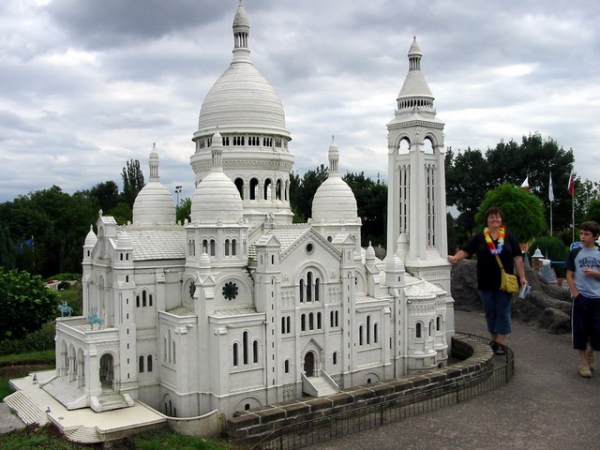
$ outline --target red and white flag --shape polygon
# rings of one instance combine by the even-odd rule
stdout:
[[[569,195],[573,196],[574,195],[575,187],[575,180],[576,174],[575,174],[572,169],[570,176],[569,175],[568,190]]]

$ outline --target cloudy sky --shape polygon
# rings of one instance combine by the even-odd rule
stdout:
[[[251,22],[250,44],[254,66],[269,80],[283,102],[298,174],[326,163],[331,135],[335,135],[341,154],[340,169],[385,178],[387,171],[386,123],[393,118],[395,101],[408,69],[407,52],[415,34],[424,56],[421,65],[434,96],[439,118],[446,122],[445,144],[455,150],[493,147],[502,139],[520,141],[522,136],[535,132],[556,139],[563,148],[575,150],[575,171],[584,179],[600,182],[600,3],[594,0],[524,0],[518,1],[440,0],[432,2],[312,0],[243,0]],[[153,142],[161,157],[161,180],[172,192],[181,183],[184,197],[192,196],[194,176],[188,161],[194,149],[191,139],[205,94],[230,63],[233,44],[231,26],[239,0],[0,0],[0,202],[12,200],[16,196],[57,185],[69,194],[111,179],[121,185],[121,171],[128,159],[139,159],[145,172]]]

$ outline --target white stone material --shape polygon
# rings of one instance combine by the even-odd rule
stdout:
[[[316,192],[310,223],[292,224],[289,194],[289,179],[294,159],[287,147],[291,139],[279,97],[250,62],[248,16],[240,2],[233,24],[234,44],[232,64],[207,94],[201,112],[191,163],[197,187],[192,199],[191,221],[174,225],[172,204],[167,201],[158,178],[158,155],[153,151],[150,157],[151,179],[136,200],[133,224],[118,226],[114,218],[100,215],[83,246],[84,317],[57,318],[56,375],[64,386],[71,384],[82,393],[83,405],[101,411],[142,401],[166,415],[179,418],[212,417],[215,410],[229,417],[238,411],[301,397],[309,392],[319,396],[334,389],[369,383],[435,368],[448,363],[448,331],[453,329],[448,266],[442,262],[446,254],[443,137],[443,123],[436,119],[431,93],[420,70],[420,51],[414,42],[409,54],[410,70],[398,100],[396,115],[388,125],[390,178],[388,258],[381,262],[370,243],[365,250],[360,239],[361,225],[353,190],[339,177],[339,150],[334,140],[329,149],[329,177]],[[87,317],[95,312],[104,322],[92,330]],[[407,153],[398,153],[402,139],[409,142]],[[424,140],[433,142],[433,152],[424,151]]]

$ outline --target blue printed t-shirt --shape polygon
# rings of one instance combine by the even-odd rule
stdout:
[[[570,252],[565,263],[565,268],[573,272],[575,285],[579,293],[588,298],[600,298],[600,280],[591,276],[586,276],[582,273],[582,269],[587,268],[591,268],[595,270],[600,270],[600,252],[598,248],[585,248],[579,247]]]
[[[477,255],[477,266],[478,290],[499,290],[501,283],[501,272],[497,261],[495,255],[491,254],[490,250],[485,240],[483,231],[473,236],[463,249],[469,256]],[[522,257],[522,252],[516,237],[511,231],[506,231],[502,253],[499,255],[506,273],[515,275],[514,258],[518,256]],[[494,245],[498,248],[498,241],[494,239]]]

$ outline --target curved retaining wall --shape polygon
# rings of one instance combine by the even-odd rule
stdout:
[[[307,397],[286,402],[274,404],[238,413],[227,421],[227,436],[235,441],[256,442],[275,433],[279,430],[301,423],[339,413],[347,414],[366,406],[387,402],[392,402],[397,405],[403,402],[413,402],[439,396],[465,388],[471,384],[480,382],[482,377],[487,373],[492,374],[494,367],[494,355],[488,345],[472,337],[456,334],[452,339],[452,356],[462,361],[437,370],[345,389],[334,395],[319,398]]]

